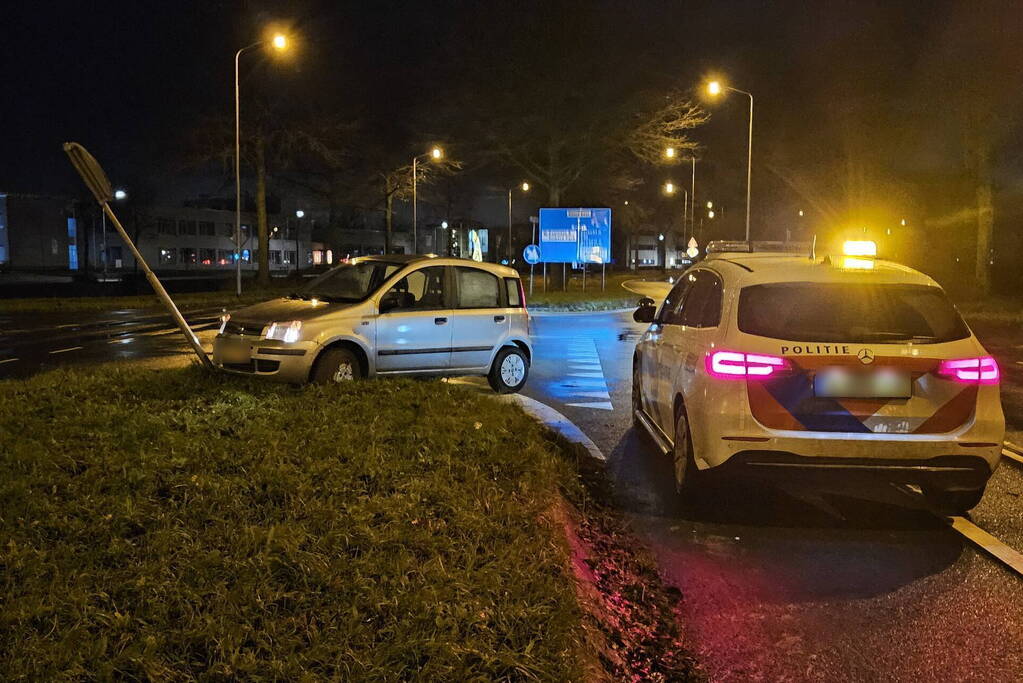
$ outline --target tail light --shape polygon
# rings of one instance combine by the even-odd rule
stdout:
[[[759,379],[787,374],[791,369],[790,363],[784,358],[776,356],[729,351],[717,351],[709,353],[706,357],[706,370],[712,376],[722,379]]]
[[[938,375],[961,383],[974,384],[998,384],[1000,379],[1000,373],[996,360],[989,356],[984,357],[948,360],[944,360],[940,362],[937,373]]]

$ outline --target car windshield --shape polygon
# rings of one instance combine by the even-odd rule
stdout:
[[[389,276],[401,268],[403,264],[383,261],[369,260],[351,264],[343,264],[334,268],[315,279],[299,293],[291,294],[293,298],[309,299],[314,298],[329,302],[354,303],[362,301],[372,294]]]
[[[959,314],[941,289],[933,286],[881,284],[795,282],[757,285],[743,288],[739,296],[738,324],[740,331],[760,336],[795,341],[874,343],[913,341],[923,343],[935,343],[963,339],[969,335],[969,331]]]

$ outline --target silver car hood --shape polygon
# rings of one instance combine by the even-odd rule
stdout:
[[[357,304],[327,303],[322,301],[315,303],[310,300],[283,298],[279,298],[245,307],[231,313],[231,321],[256,323],[285,322],[296,320],[304,321],[322,316],[328,313],[334,313],[361,305]]]

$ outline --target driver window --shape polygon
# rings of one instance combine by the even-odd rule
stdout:
[[[679,281],[673,288],[665,299],[657,319],[662,324],[681,324],[681,312],[684,300],[695,279],[694,274],[690,273],[682,276]]]
[[[416,270],[400,280],[391,287],[381,300],[382,306],[388,310],[407,309],[426,310],[440,309],[444,307],[444,267],[435,266]]]

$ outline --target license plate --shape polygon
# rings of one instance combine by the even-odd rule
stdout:
[[[912,382],[909,374],[893,369],[880,369],[870,372],[851,371],[845,368],[830,368],[817,373],[814,379],[815,396],[835,398],[910,398],[912,394]]]
[[[219,363],[248,363],[251,359],[251,345],[243,342],[223,341],[217,347]]]

